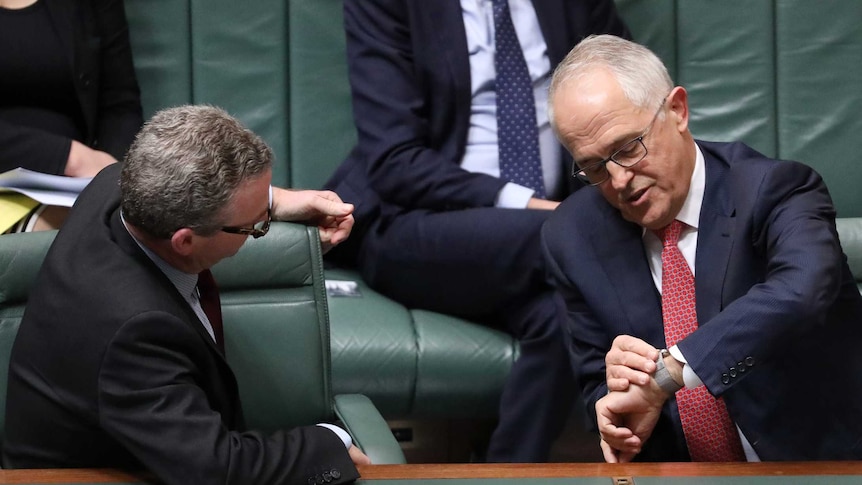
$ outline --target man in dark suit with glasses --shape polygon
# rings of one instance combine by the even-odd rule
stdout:
[[[549,96],[555,132],[576,160],[572,174],[589,185],[565,200],[542,228],[543,248],[550,274],[565,299],[571,319],[566,332],[572,361],[578,371],[587,404],[602,438],[601,445],[606,461],[838,460],[862,458],[862,387],[854,384],[862,373],[862,299],[848,267],[835,228],[835,210],[822,178],[808,166],[795,162],[772,160],[740,143],[713,143],[694,140],[688,128],[689,113],[686,89],[673,85],[662,62],[646,48],[614,36],[595,36],[578,43],[555,71]]]

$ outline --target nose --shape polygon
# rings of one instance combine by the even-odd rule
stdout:
[[[621,191],[625,189],[632,177],[632,171],[628,168],[623,167],[610,161],[606,166],[607,172],[608,170],[610,182],[614,190]]]

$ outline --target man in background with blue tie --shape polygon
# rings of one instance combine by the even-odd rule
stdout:
[[[552,441],[562,429],[573,403],[573,380],[563,345],[561,319],[565,316],[558,295],[546,284],[538,240],[539,229],[550,212],[570,191],[567,156],[552,135],[545,109],[550,72],[568,50],[586,35],[605,32],[628,36],[611,0],[507,0],[345,0],[344,5],[348,60],[358,144],[326,185],[356,207],[356,224],[351,242],[335,250],[329,260],[357,265],[366,281],[377,290],[410,307],[452,314],[504,329],[519,340],[521,355],[513,368],[501,399],[499,422],[486,453],[487,461],[546,462]]]
[[[610,462],[630,461],[855,460],[862,458],[862,387],[857,384],[862,371],[862,298],[842,252],[835,225],[835,210],[823,180],[813,169],[800,163],[770,159],[741,143],[716,143],[694,140],[688,128],[689,115],[687,90],[673,84],[663,63],[647,48],[614,36],[594,36],[583,41],[563,60],[554,74],[549,96],[555,130],[576,161],[574,175],[589,186],[569,197],[548,220],[541,234],[547,265],[570,311],[569,344],[588,408],[594,411],[605,459]]]

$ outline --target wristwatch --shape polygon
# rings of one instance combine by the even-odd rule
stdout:
[[[667,349],[661,349],[659,352],[659,356],[656,362],[657,368],[653,376],[660,388],[669,394],[673,395],[673,394],[684,386],[678,384],[671,376],[664,362],[664,358],[670,354]]]

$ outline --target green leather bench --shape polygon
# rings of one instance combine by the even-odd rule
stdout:
[[[638,40],[650,46],[666,61],[675,80],[689,89],[692,112],[691,128],[698,138],[717,140],[741,139],[769,155],[804,161],[817,168],[826,179],[838,208],[842,238],[857,278],[862,278],[862,218],[861,164],[855,159],[862,150],[862,3],[839,0],[816,2],[805,0],[618,0],[618,7]],[[276,152],[275,184],[317,189],[346,155],[355,140],[347,83],[340,0],[261,0],[250,2],[219,0],[126,0],[135,60],[146,117],[161,108],[182,103],[210,103],[224,107],[265,138]],[[362,298],[329,298],[333,385],[335,393],[361,393],[370,397],[386,418],[493,418],[502,383],[517,353],[516,344],[505,334],[443,315],[408,309],[376,293],[359,281]],[[328,278],[357,280],[355,272],[330,269]]]

